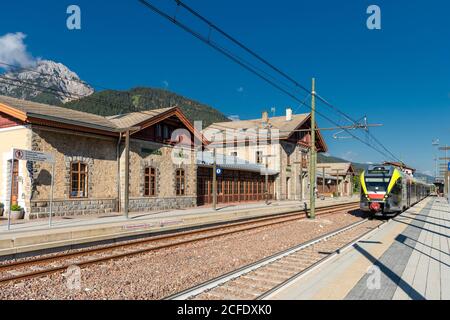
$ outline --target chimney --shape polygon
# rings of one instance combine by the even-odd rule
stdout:
[[[292,119],[292,110],[289,106],[289,108],[286,108],[286,121],[291,121]]]
[[[268,113],[269,112],[266,111],[262,112],[262,122],[264,123],[268,123],[269,120]]]

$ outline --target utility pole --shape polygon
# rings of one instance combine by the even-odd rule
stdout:
[[[213,151],[213,187],[212,185],[213,193],[213,210],[217,210],[217,169],[216,152],[216,148],[214,148]]]
[[[448,156],[448,151],[450,150],[450,146],[446,145],[445,147],[438,148],[440,149],[438,150],[445,151],[445,158],[441,159],[444,160],[445,160],[446,166],[446,171],[444,179],[444,193],[450,200],[450,173],[448,170],[448,162],[450,162],[450,158]]]
[[[310,161],[310,214],[309,218],[315,219],[315,196],[316,174],[316,165],[315,130],[315,89],[315,80],[316,79],[312,78],[311,104],[311,146],[310,153],[311,151]]]
[[[325,178],[326,170],[324,169],[331,168],[331,166],[317,166],[318,170],[320,167],[322,170],[322,192],[325,193],[325,182],[326,180]]]
[[[335,169],[336,173],[336,190],[337,196],[339,199],[340,195],[340,182],[339,171],[342,171],[339,169]]]
[[[269,203],[269,199],[268,182],[268,159],[266,156],[265,171],[265,202],[267,206]]]
[[[124,215],[127,220],[129,217],[129,159],[130,135],[130,130],[126,130],[125,145],[125,184],[124,197],[125,195],[124,204]]]

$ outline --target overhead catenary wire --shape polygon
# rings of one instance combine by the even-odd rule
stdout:
[[[266,77],[260,74],[255,70],[241,61],[236,55],[224,50],[210,39],[210,36],[206,37],[195,31],[185,24],[182,23],[156,7],[152,4],[145,0],[139,0],[143,5],[150,9],[200,40],[221,53],[233,61],[237,63],[249,71],[270,84],[271,85],[301,104],[311,109],[311,107],[298,98],[296,95],[286,90]],[[390,158],[386,153],[378,149],[369,143],[366,142],[359,137],[349,131],[351,130],[345,129],[352,137],[381,154],[385,157]],[[212,27],[216,30],[221,30],[214,25],[214,24],[197,13],[195,13],[195,16],[199,17],[211,27]],[[337,126],[339,126],[336,122],[317,110],[316,113],[325,119]],[[187,6],[180,1],[175,0],[176,3],[186,8]],[[299,84],[299,83],[287,75],[294,84]],[[310,91],[303,86],[298,86],[310,93]],[[273,69],[284,74],[286,76],[282,71],[275,67]],[[261,58],[257,58],[264,62],[265,60]],[[245,51],[251,50],[246,47]],[[232,37],[227,34],[227,38]],[[273,66],[270,62],[269,65]],[[231,41],[238,43],[237,41]],[[251,54],[255,56],[257,54]]]
[[[182,7],[205,23],[211,28],[215,30],[226,38],[234,43],[251,55],[288,80],[292,82],[295,86],[305,91],[309,94],[311,94],[310,90],[297,81],[291,76],[274,65],[260,55],[219,27],[211,21],[203,16],[198,12],[192,8],[188,6],[179,0],[174,0],[177,5],[177,9],[180,5]],[[354,125],[358,125],[357,121],[347,114],[336,107],[321,96],[316,92],[315,96],[325,104],[331,108],[342,116],[348,121],[353,123]],[[367,135],[370,137],[388,153],[393,158],[400,161],[401,160],[397,157],[380,142],[374,135],[367,131]],[[144,0],[139,0],[143,3],[147,1]]]

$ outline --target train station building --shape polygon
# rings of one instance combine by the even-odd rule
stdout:
[[[177,107],[132,113],[108,117],[8,97],[0,95],[0,200],[8,209],[10,203],[20,205],[24,210],[26,219],[46,218],[50,211],[49,203],[52,177],[50,164],[26,161],[12,161],[12,148],[18,148],[52,154],[56,160],[55,168],[53,213],[57,216],[69,216],[99,214],[124,211],[126,205],[131,212],[177,209],[211,204],[212,198],[212,151],[216,148],[216,159],[222,171],[218,178],[218,203],[261,201],[265,199],[265,184],[267,178],[269,199],[299,199],[308,197],[308,182],[309,135],[310,119],[308,114],[271,118],[268,122],[274,133],[270,139],[260,140],[248,137],[242,141],[243,145],[231,153],[214,142],[209,141],[211,134],[197,130]],[[260,119],[216,124],[211,127],[245,128],[251,131],[264,125]],[[327,147],[318,130],[317,151],[326,151]],[[129,191],[124,188],[129,180]],[[266,166],[263,159],[268,161]]]
[[[211,143],[208,147],[216,149],[218,153],[231,158],[240,159],[246,164],[254,163],[266,167],[271,176],[271,196],[278,200],[301,200],[309,198],[309,180],[308,171],[311,139],[310,135],[311,121],[310,114],[302,114],[294,115],[291,109],[287,107],[285,116],[269,118],[267,112],[263,113],[260,119],[215,123],[208,127],[206,136]],[[316,151],[321,152],[327,152],[327,146],[319,130],[316,130]]]
[[[319,163],[317,167],[317,186],[319,194],[325,196],[351,196],[353,193],[353,179],[355,172],[351,162],[346,162],[344,163]]]

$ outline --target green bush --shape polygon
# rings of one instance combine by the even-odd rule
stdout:
[[[11,206],[11,211],[21,211],[22,209],[22,207],[16,204],[15,204]]]
[[[3,209],[4,208],[4,204],[0,202],[0,209]]]

